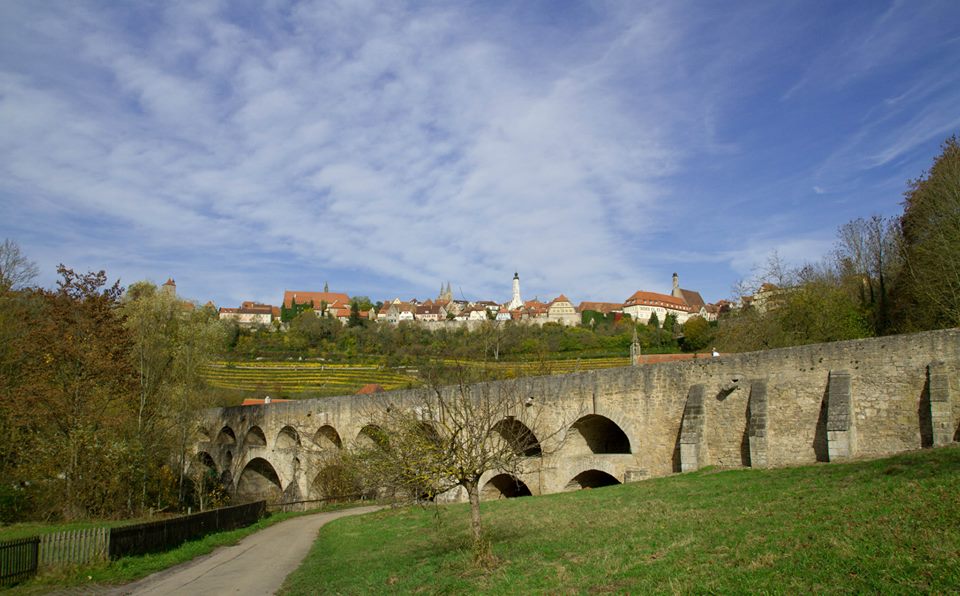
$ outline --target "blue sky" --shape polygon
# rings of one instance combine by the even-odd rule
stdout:
[[[774,249],[789,262],[818,261],[831,250],[837,227],[856,217],[898,214],[906,181],[924,173],[945,138],[960,131],[960,9],[955,0],[894,2],[372,2],[198,1],[146,3],[8,0],[0,4],[0,237],[13,238],[41,270],[41,284],[53,284],[57,262],[80,270],[103,269],[123,281],[176,279],[181,295],[230,307],[248,298],[278,304],[284,289],[319,290],[327,280],[331,289],[378,299],[434,296],[448,279],[459,297],[508,300],[513,271],[521,274],[524,298],[551,298],[562,292],[574,300],[623,300],[637,289],[669,292],[671,273],[711,302],[728,296]]]

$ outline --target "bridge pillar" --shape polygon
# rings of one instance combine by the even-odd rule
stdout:
[[[950,390],[949,375],[945,363],[941,362],[931,362],[927,368],[927,385],[930,408],[930,414],[932,430],[932,443],[934,447],[950,444],[954,437],[954,425],[952,407],[950,399]]]
[[[748,434],[750,461],[750,467],[763,468],[767,466],[767,390],[766,381],[756,380],[751,383],[748,407],[749,411]]]
[[[831,370],[829,374],[827,402],[827,444],[829,461],[836,461],[853,457],[855,449],[855,427],[852,409],[851,382],[850,373],[846,371],[837,371]]]
[[[694,471],[703,465],[704,449],[704,423],[705,415],[703,402],[705,393],[705,384],[692,385],[688,392],[681,423],[680,450],[680,463],[682,472]]]

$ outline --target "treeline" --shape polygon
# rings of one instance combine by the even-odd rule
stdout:
[[[26,287],[36,270],[10,241],[0,248],[0,378],[0,521],[135,516],[150,510],[177,510],[216,497],[216,481],[199,474],[204,466],[188,466],[197,423],[195,419],[209,396],[198,371],[223,348],[224,333],[215,312],[183,302],[146,282],[134,284],[125,293],[118,283],[109,284],[105,272],[79,274],[60,265],[56,290]]]
[[[234,325],[228,332],[229,337],[227,357],[241,360],[255,358],[276,359],[305,357],[344,362],[377,361],[389,366],[416,365],[428,359],[443,358],[476,361],[519,361],[620,356],[629,355],[635,327],[629,316],[616,322],[611,318],[597,317],[592,324],[578,327],[549,323],[540,326],[521,323],[486,321],[474,328],[456,327],[432,330],[418,323],[342,325],[339,321],[307,312],[296,316],[285,333],[266,328],[246,329]],[[673,325],[669,321],[662,327],[656,324],[636,326],[637,338],[645,353],[673,353],[688,345],[673,333]]]
[[[715,341],[726,351],[746,351],[960,326],[960,143],[955,136],[946,141],[928,173],[908,184],[901,216],[890,218],[875,217],[853,220],[840,228],[833,253],[821,263],[790,269],[774,254],[747,292],[755,297],[753,306],[738,311],[721,320]]]

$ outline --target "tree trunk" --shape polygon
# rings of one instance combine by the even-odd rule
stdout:
[[[471,512],[471,523],[473,543],[476,545],[480,543],[482,539],[482,526],[480,509],[479,482],[469,482],[464,485],[467,491],[469,499]]]

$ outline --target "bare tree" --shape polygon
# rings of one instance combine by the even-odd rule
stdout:
[[[0,246],[0,292],[21,289],[35,279],[38,273],[36,265],[22,254],[17,243],[6,238]]]
[[[559,441],[554,440],[565,427],[548,428],[540,418],[542,407],[534,407],[534,397],[522,394],[523,381],[501,381],[471,385],[463,382],[447,387],[434,386],[414,392],[412,399],[388,401],[389,396],[379,400],[373,417],[376,423],[364,430],[371,441],[357,455],[365,480],[384,491],[408,499],[432,499],[438,495],[460,488],[465,491],[470,504],[472,537],[476,563],[483,564],[490,558],[489,545],[484,541],[480,505],[481,478],[488,472],[506,473],[517,479],[539,467],[545,452],[543,441],[557,445]]]

